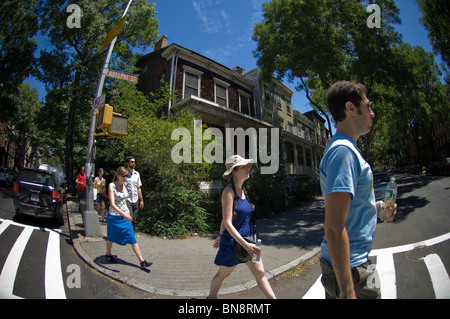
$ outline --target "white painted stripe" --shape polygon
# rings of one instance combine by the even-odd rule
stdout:
[[[325,290],[321,282],[321,277],[323,276],[319,276],[319,277],[314,284],[302,298],[303,299],[325,299]]]
[[[46,259],[45,266],[45,293],[46,299],[66,299],[66,295],[65,292],[61,266],[60,251],[60,237],[57,233],[50,231],[49,236],[47,247]]]
[[[7,220],[1,220],[3,222],[0,225],[0,234],[2,234],[5,229],[10,225],[11,225],[11,221]]]
[[[392,247],[381,249],[376,249],[371,251],[369,255],[370,256],[376,256],[381,255],[390,254],[390,255],[403,252],[412,250],[415,248],[415,244],[408,244],[406,245]]]
[[[397,297],[396,279],[394,261],[392,254],[381,254],[377,255],[376,268],[380,281],[381,287],[381,299],[396,299]]]
[[[449,276],[447,272],[445,267],[440,258],[437,254],[430,254],[425,257],[424,260],[430,275],[433,287],[435,293],[436,299],[450,299],[450,283]]]
[[[431,246],[447,240],[450,239],[450,233],[448,233],[443,235],[424,241],[426,246]]]
[[[2,224],[0,224],[0,228],[3,223],[7,222],[7,225],[13,225],[26,228],[30,228],[35,230],[48,231],[46,232],[52,231],[60,233],[63,233],[63,231],[59,229],[51,229],[40,227],[32,226],[19,223],[9,220],[1,219],[0,217],[0,222],[1,220]],[[1,235],[1,231],[0,233]]]
[[[0,298],[14,298],[13,292],[14,284],[17,273],[18,267],[23,254],[24,250],[33,230],[34,229],[28,228],[24,228],[22,232],[16,241],[9,254],[6,260],[0,275]]]
[[[439,236],[423,241],[417,242],[417,243],[398,246],[381,249],[375,249],[370,252],[370,256],[376,256],[380,254],[392,254],[404,252],[412,250],[417,247],[422,246],[430,246],[438,244],[449,239],[450,239],[450,233],[446,233],[446,234]]]

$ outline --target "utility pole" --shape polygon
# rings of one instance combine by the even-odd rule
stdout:
[[[95,157],[94,152],[94,135],[96,128],[96,115],[94,109],[92,111],[90,126],[88,138],[88,144],[86,161],[85,165],[86,183],[86,204],[83,221],[84,221],[85,237],[95,237],[102,236],[97,212],[94,210],[93,195],[93,182],[95,175],[95,168],[94,161]],[[101,96],[102,94],[103,87],[107,73],[109,63],[117,37],[114,37],[109,47],[102,70],[100,79],[97,87],[96,98]],[[122,18],[126,15],[132,1],[133,0],[129,0],[126,8],[123,13]]]

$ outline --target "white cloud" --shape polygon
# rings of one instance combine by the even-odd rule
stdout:
[[[246,26],[240,30],[232,30],[241,33],[238,37],[220,47],[205,49],[203,54],[216,61],[225,65],[229,63],[239,63],[239,58],[235,58],[242,50],[246,50],[250,51],[254,49],[250,46],[254,43],[252,42],[253,28],[255,24],[261,21],[262,17],[262,4],[265,0],[252,0],[251,5],[251,15]],[[224,23],[227,27],[228,33],[231,33],[231,25],[237,25],[227,13],[222,8],[221,13]],[[222,28],[219,28],[218,32],[223,32]],[[220,0],[216,2],[220,2]]]
[[[209,34],[218,33],[221,27],[219,20],[215,18],[216,12],[210,0],[201,0],[199,1],[194,1],[193,6],[197,13],[201,21],[204,28],[204,32]]]

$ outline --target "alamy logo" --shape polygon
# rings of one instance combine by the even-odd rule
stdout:
[[[279,128],[271,128],[269,137],[267,128],[259,128],[258,131],[254,128],[249,128],[245,130],[242,128],[225,128],[225,133],[226,143],[225,147],[226,155],[225,159],[236,154],[245,156],[247,136],[249,143],[248,147],[249,153],[249,158],[254,159],[256,163],[259,159],[260,164],[270,164],[267,166],[261,165],[261,174],[275,174],[279,168]],[[192,144],[193,146],[193,162],[196,163],[214,163],[224,163],[224,137],[222,131],[217,128],[209,128],[202,132],[202,120],[194,120],[194,134],[193,141],[190,131],[186,128],[178,128],[174,129],[171,135],[171,140],[181,140],[171,149],[171,158],[173,162],[178,164],[182,162],[187,163],[192,163]],[[209,141],[213,140],[206,145],[203,150],[203,141]],[[235,151],[235,137],[237,142],[237,153]],[[270,137],[270,145],[268,143]]]
[[[67,7],[66,12],[71,12],[73,13],[67,17],[66,23],[67,27],[72,29],[73,28],[81,28],[81,19],[82,13],[81,9],[78,5],[74,4],[71,4]]]
[[[367,19],[367,27],[370,28],[381,28],[381,10],[378,4],[372,4],[368,6],[366,11],[370,13],[372,13]]]
[[[66,284],[69,289],[76,288],[81,288],[81,273],[80,266],[76,264],[69,264],[66,271],[71,274],[67,277]]]

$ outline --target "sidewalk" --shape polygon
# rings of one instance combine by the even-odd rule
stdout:
[[[116,256],[118,263],[113,264],[106,261],[106,224],[99,223],[104,237],[92,238],[85,238],[82,217],[78,210],[76,202],[68,199],[69,222],[75,249],[82,259],[103,274],[116,279],[133,287],[152,293],[163,295],[185,297],[206,297],[209,293],[209,285],[218,268],[214,263],[217,250],[212,247],[212,243],[215,237],[207,236],[196,236],[185,239],[165,239],[137,232],[135,237],[144,258],[154,264],[145,270],[140,268],[138,260],[130,245],[121,246],[113,243],[112,254]],[[268,280],[310,258],[320,251],[320,245],[323,235],[323,227],[324,209],[323,200],[316,200],[288,213],[282,214],[269,219],[258,221],[257,225],[263,245],[263,260]],[[219,294],[233,293],[254,287],[256,283],[247,266],[243,265],[238,265],[231,275],[224,281]]]

